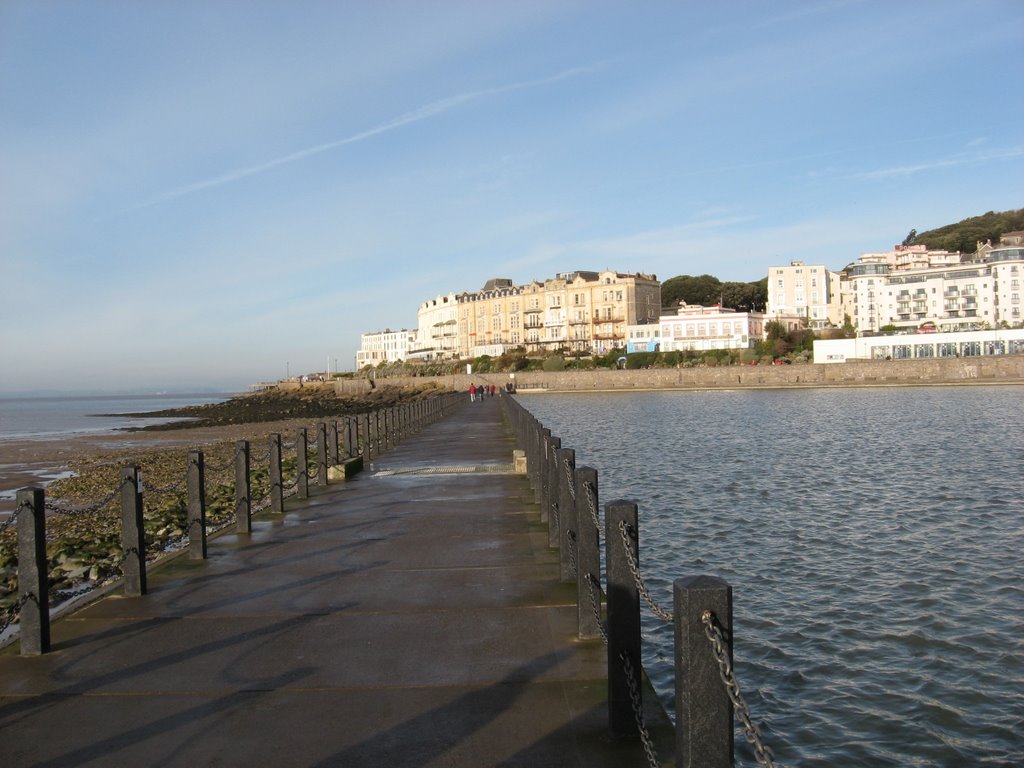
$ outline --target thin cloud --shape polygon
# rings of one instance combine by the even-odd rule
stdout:
[[[486,97],[544,86],[596,71],[595,67],[576,67],[542,79],[531,80],[463,93],[437,100],[366,130],[344,138],[310,147],[255,165],[235,169],[220,175],[175,188],[157,197],[126,209],[130,211],[147,208],[204,190],[225,185],[251,176],[319,154],[362,141],[446,113],[463,105]]]
[[[1024,156],[1024,147],[1015,147],[1008,150],[992,153],[957,156],[914,165],[898,166],[855,174],[852,178],[861,179],[880,179],[912,176],[917,174],[951,167],[1014,159]]]

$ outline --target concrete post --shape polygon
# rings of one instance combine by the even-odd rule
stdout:
[[[342,450],[346,459],[350,458],[354,456],[352,434],[354,422],[349,417],[345,417],[342,421],[343,427],[341,436],[342,440],[341,450]]]
[[[579,639],[594,639],[602,636],[599,624],[601,575],[600,566],[600,532],[594,523],[591,508],[598,511],[598,474],[596,469],[589,467],[581,467],[576,469],[576,518],[578,527],[577,544],[577,611]]]
[[[612,737],[636,737],[638,733],[623,657],[629,657],[638,685],[641,672],[640,639],[640,606],[638,589],[627,560],[625,547],[619,525],[621,520],[627,527],[627,540],[635,561],[639,563],[637,530],[638,508],[635,502],[617,500],[608,504],[605,509],[606,530],[607,606],[607,625],[608,642],[607,657],[609,689],[609,729]]]
[[[188,555],[189,559],[207,559],[207,553],[206,510],[205,487],[204,455],[201,450],[190,450],[188,454],[187,477],[188,505],[188,524],[189,544]]]
[[[123,555],[122,569],[125,594],[129,596],[141,596],[147,593],[143,505],[140,471],[136,466],[121,467],[120,475],[121,483],[120,500],[122,520],[121,540]]]
[[[559,547],[561,542],[560,527],[560,511],[559,502],[561,494],[562,473],[558,471],[557,456],[557,451],[561,449],[561,440],[557,437],[548,437],[546,441],[545,470],[546,477],[545,496],[548,509],[549,541],[549,546],[553,548]]]
[[[296,437],[296,452],[297,460],[296,464],[297,478],[297,490],[296,497],[299,499],[307,499],[309,495],[308,490],[309,486],[308,465],[308,445],[307,430],[305,427],[297,428]]]
[[[700,575],[677,579],[674,583],[676,742],[676,765],[687,768],[731,768],[734,758],[733,709],[702,621],[703,612],[711,610],[721,626],[726,643],[727,657],[731,665],[733,654],[732,631],[732,592],[730,584],[716,577]]]
[[[50,632],[47,558],[46,553],[45,512],[45,495],[42,488],[31,487],[17,491],[16,498],[18,511],[17,528],[18,566],[18,590],[21,607],[19,616],[20,630],[20,651],[22,655],[39,655],[50,651]]]
[[[535,500],[540,506],[540,516],[542,522],[548,522],[550,518],[550,509],[549,486],[550,476],[548,459],[549,443],[551,439],[550,430],[544,428],[537,431],[537,444],[534,451],[536,458],[534,471],[536,480],[534,487],[535,493]]]
[[[282,442],[280,433],[272,433],[270,437],[270,454],[269,463],[271,508],[274,513],[280,514],[284,512],[282,460]]]
[[[328,432],[326,422],[322,421],[318,423],[317,432],[317,484],[321,487],[326,487],[328,484],[327,472],[329,460]]]
[[[251,496],[251,478],[250,445],[247,440],[236,441],[236,448],[234,464],[235,488],[236,531],[240,533],[251,533],[252,529],[251,520],[252,511]]]
[[[576,507],[573,495],[575,488],[575,453],[573,449],[559,448],[555,453],[556,470],[559,482],[558,491],[559,527],[558,536],[560,551],[560,574],[562,583],[576,583],[576,576],[574,562],[578,529],[576,518]]]

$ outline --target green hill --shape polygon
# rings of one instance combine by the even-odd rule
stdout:
[[[1000,236],[1007,232],[1024,230],[1024,208],[1002,212],[988,212],[982,215],[968,218],[956,223],[919,233],[912,229],[903,245],[925,245],[930,249],[972,253],[976,250],[977,242],[990,240],[994,245],[998,245]]]

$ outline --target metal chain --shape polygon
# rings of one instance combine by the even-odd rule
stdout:
[[[628,567],[633,577],[639,593],[657,617],[667,622],[674,622],[673,613],[666,611],[657,605],[644,583],[637,563],[634,559],[626,522],[620,519],[619,527]]]
[[[586,493],[587,505],[594,525],[598,532],[599,540],[601,533],[601,525],[597,507],[596,495],[597,495],[595,486],[588,481],[582,484]]]
[[[26,603],[36,598],[33,594],[29,593],[20,597],[18,601],[7,609],[6,613],[11,617],[0,624],[0,635],[19,620],[20,622],[20,613]]]
[[[639,733],[648,762],[651,768],[659,768],[660,764],[654,750],[653,742],[645,726],[640,691],[632,660],[627,652],[622,651],[619,655],[625,674],[630,697]]]
[[[124,486],[131,483],[131,478],[125,476],[110,494],[97,502],[83,507],[67,507],[52,503],[46,503],[46,509],[56,514],[75,515],[91,514],[104,507],[115,499]]]
[[[564,469],[566,477],[566,481],[569,492],[571,498],[575,500],[576,491],[572,468],[568,459],[566,458],[563,462]]]
[[[204,461],[204,472],[214,474],[221,473],[234,468],[234,457],[221,465],[219,465]]]
[[[265,451],[258,454],[253,453],[250,447],[250,462],[254,464],[262,463],[264,461],[269,460],[271,449],[268,447]]]
[[[4,522],[0,524],[0,533],[1,533],[8,528],[14,525],[22,509],[30,507],[31,505],[24,501],[22,501]]]
[[[719,666],[719,673],[738,719],[743,726],[746,740],[753,746],[757,762],[766,768],[774,768],[773,751],[762,742],[759,728],[751,720],[749,707],[742,695],[726,650],[726,645],[720,624],[712,611],[706,609],[702,614],[701,619],[705,633],[711,643],[713,653]]]
[[[571,571],[571,575],[576,576],[578,573],[577,550],[577,536],[574,530],[569,529],[566,533],[567,541],[567,546]]]
[[[607,629],[601,617],[599,594],[601,590],[599,579],[592,574],[588,573],[586,580],[592,608],[596,619],[596,623],[603,641],[607,646],[608,640]]]
[[[186,477],[167,486],[161,487],[152,487],[146,490],[146,495],[150,497],[171,493],[179,492],[185,488],[187,484],[187,474]]]

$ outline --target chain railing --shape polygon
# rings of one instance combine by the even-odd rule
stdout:
[[[50,501],[46,501],[46,511],[58,514],[75,516],[92,514],[112,503],[118,496],[122,488],[127,484],[128,480],[122,479],[122,481],[106,496],[97,501],[93,502],[81,507],[71,507]]]
[[[749,708],[742,694],[727,651],[727,645],[720,624],[712,611],[706,610],[701,614],[701,621],[719,669],[719,673],[735,712],[735,716],[742,724],[746,740],[753,747],[758,764],[767,768],[774,768],[774,756],[772,750],[764,744],[758,726],[752,721]]]
[[[638,670],[641,626],[640,608],[644,603],[658,620],[674,624],[676,635],[676,687],[684,692],[685,707],[677,701],[677,740],[686,732],[686,741],[702,755],[717,754],[708,764],[731,765],[734,734],[733,713],[754,749],[759,765],[773,767],[773,756],[750,717],[749,710],[739,691],[731,664],[731,634],[723,634],[723,627],[731,627],[731,586],[712,576],[691,576],[674,581],[674,610],[667,610],[658,605],[643,577],[639,562],[638,525],[635,502],[616,501],[604,506],[604,526],[597,501],[597,472],[589,467],[574,468],[569,453],[553,453],[552,448],[569,450],[511,397],[506,411],[517,437],[517,447],[523,448],[527,457],[527,476],[544,519],[549,521],[549,546],[566,548],[561,560],[563,581],[567,562],[577,574],[577,612],[581,639],[600,638],[609,646],[609,729],[613,736],[638,735],[650,766],[659,765],[648,725],[643,721],[642,670]],[[602,589],[602,566],[586,560],[584,543],[589,549],[592,524],[600,550],[602,543],[607,567],[608,595]],[[700,611],[714,607],[711,615],[729,616],[715,631],[701,627]],[[607,622],[602,620],[602,599],[607,601]],[[559,509],[559,500],[563,506],[572,499],[573,509]],[[708,653],[706,642],[713,638],[714,653]],[[721,676],[725,689],[713,678]],[[588,516],[591,524],[581,523]]]

